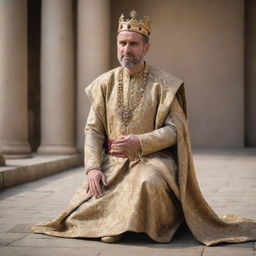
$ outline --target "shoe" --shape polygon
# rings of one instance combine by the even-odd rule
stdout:
[[[101,240],[102,242],[109,243],[113,243],[118,241],[122,238],[122,234],[119,235],[111,236],[102,237]]]

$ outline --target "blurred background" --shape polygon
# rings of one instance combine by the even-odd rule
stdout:
[[[85,122],[90,104],[83,89],[99,75],[119,65],[116,56],[116,34],[119,17],[123,13],[127,19],[131,10],[135,9],[140,17],[149,16],[152,21],[151,46],[149,53],[146,57],[148,64],[171,73],[185,82],[189,113],[189,123],[193,148],[206,149],[230,149],[256,147],[256,0],[251,0],[94,0],[0,0],[0,153],[6,158],[25,157],[29,154],[37,152],[41,154],[72,154],[83,150]]]

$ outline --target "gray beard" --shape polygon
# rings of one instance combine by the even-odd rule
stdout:
[[[135,66],[141,62],[143,60],[144,56],[142,55],[137,58],[133,58],[135,57],[131,56],[132,58],[131,59],[127,59],[125,60],[120,57],[118,59],[122,67],[131,68]]]

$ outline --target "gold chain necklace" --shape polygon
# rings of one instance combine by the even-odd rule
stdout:
[[[145,90],[145,86],[146,86],[148,80],[149,70],[148,68],[145,68],[143,72],[143,79],[141,84],[136,93],[136,97],[135,100],[131,106],[130,107],[128,102],[128,106],[125,106],[124,104],[123,91],[123,69],[120,71],[118,79],[118,102],[119,114],[121,118],[121,120],[124,124],[127,127],[130,120],[132,119],[134,110],[136,109],[139,104]]]

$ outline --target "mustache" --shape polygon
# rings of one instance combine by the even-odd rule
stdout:
[[[129,52],[125,54],[124,53],[121,57],[123,58],[124,57],[134,57],[132,58],[136,57],[131,53]]]

